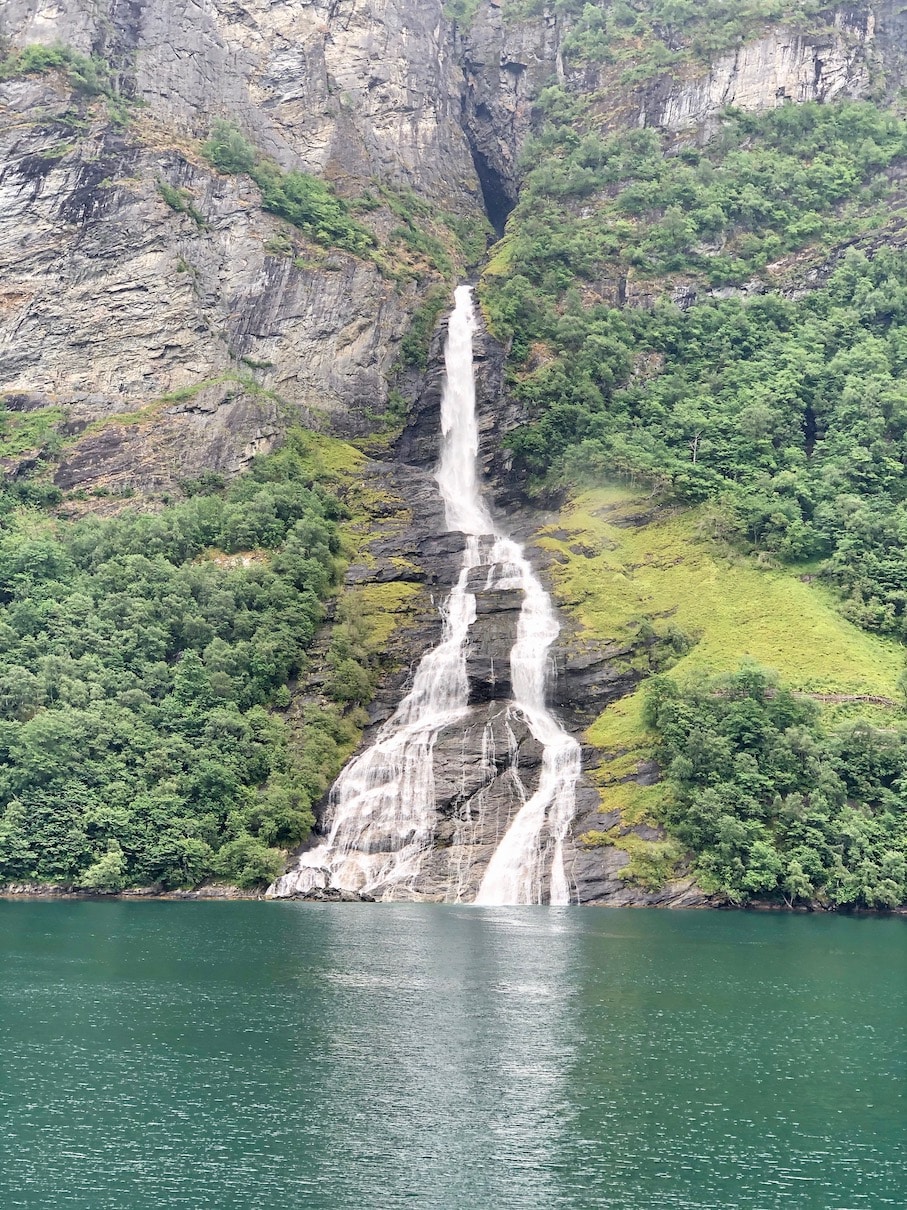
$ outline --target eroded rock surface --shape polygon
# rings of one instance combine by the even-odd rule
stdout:
[[[0,32],[17,44],[64,44],[85,55],[96,54],[117,66],[122,92],[144,103],[170,126],[195,136],[206,134],[212,117],[228,117],[286,167],[299,167],[352,181],[394,177],[441,203],[468,205],[478,194],[469,151],[459,120],[461,75],[449,22],[443,16],[441,0],[206,0],[196,3],[155,0],[124,5],[115,0],[70,0],[52,6],[41,0],[5,0]]]
[[[701,139],[713,133],[718,116],[729,106],[752,112],[777,107],[790,102],[825,101],[866,96],[871,82],[870,61],[875,34],[875,18],[872,10],[841,10],[835,14],[833,29],[825,34],[807,35],[781,26],[717,59],[707,74],[683,81],[664,81],[645,95],[640,116],[641,124],[658,126],[677,132],[694,130]]]

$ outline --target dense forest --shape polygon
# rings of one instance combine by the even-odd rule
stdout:
[[[748,668],[729,678],[681,688],[665,676],[653,680],[647,696],[647,720],[660,737],[656,751],[670,789],[663,822],[694,856],[699,884],[738,903],[752,896],[782,898],[790,907],[802,900],[834,907],[896,907],[907,899],[907,731],[857,722],[830,731],[822,727],[818,705],[775,685],[757,668]]]
[[[59,499],[55,490],[25,487],[5,491],[0,549],[0,644],[3,654],[0,700],[0,881],[33,879],[110,892],[132,885],[192,886],[213,875],[244,887],[268,882],[283,868],[284,850],[305,837],[313,824],[311,801],[323,793],[351,736],[342,709],[369,695],[371,684],[353,635],[339,625],[328,653],[330,703],[295,732],[279,713],[291,701],[287,683],[303,673],[326,595],[336,587],[340,503],[312,481],[304,459],[304,440],[293,440],[226,488],[216,475],[184,484],[185,499],[153,513],[127,510],[112,518],[52,519],[35,506]]]

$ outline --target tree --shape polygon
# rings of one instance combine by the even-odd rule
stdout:
[[[799,861],[793,859],[789,862],[781,885],[785,901],[789,907],[793,907],[796,902],[800,900],[808,901],[814,897],[814,887],[805,873]]]
[[[92,864],[78,879],[76,885],[82,889],[111,893],[119,892],[127,885],[128,877],[127,860],[118,842],[112,839],[109,843],[107,852]]]

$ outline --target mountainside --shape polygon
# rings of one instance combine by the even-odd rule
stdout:
[[[435,485],[445,317],[456,281],[475,278],[485,326],[477,343],[480,467],[501,522],[529,547],[563,609],[550,698],[585,747],[570,865],[582,901],[736,903],[751,897],[882,907],[907,899],[907,817],[899,790],[907,765],[901,715],[907,530],[905,522],[907,267],[902,228],[907,149],[902,90],[907,23],[895,4],[832,8],[774,0],[745,3],[404,0],[184,4],[10,0],[0,15],[0,364],[3,490],[0,879],[117,890],[126,885],[191,886],[213,875],[251,887],[272,879],[308,833],[330,780],[401,699],[418,657],[439,638],[438,599],[455,578],[459,543],[445,528]],[[448,810],[470,813],[474,795],[499,801],[493,829],[504,827],[513,803],[473,750],[450,738],[438,751]],[[494,674],[512,644],[512,601],[487,604],[469,672],[475,697],[495,702]]]

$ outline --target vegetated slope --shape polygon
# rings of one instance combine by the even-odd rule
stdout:
[[[307,708],[289,712],[292,685],[299,691],[310,671],[309,655],[325,606],[353,549],[348,524],[362,521],[318,482],[357,460],[355,451],[299,433],[276,455],[261,459],[228,487],[214,475],[184,485],[184,499],[153,513],[128,510],[109,518],[54,519],[36,510],[37,489],[8,489],[2,499],[0,638],[3,646],[0,703],[3,757],[0,767],[0,883],[32,880],[106,892],[131,886],[188,887],[214,876],[246,888],[268,882],[284,868],[287,850],[305,838],[314,822],[311,806],[324,792],[358,738],[362,703],[371,697],[396,601],[384,591],[376,618],[364,593],[350,595],[338,612],[317,671],[318,691]]]
[[[608,822],[586,835],[586,843],[616,845],[630,855],[626,876],[653,890],[669,877],[689,846],[697,855],[696,872],[701,885],[739,901],[754,893],[825,898],[829,903],[890,906],[901,892],[880,873],[888,855],[904,851],[903,818],[896,791],[904,760],[901,730],[892,728],[892,710],[903,697],[898,682],[904,656],[898,641],[865,632],[842,616],[836,594],[812,579],[781,568],[764,568],[713,538],[709,506],[656,508],[651,497],[635,489],[593,489],[579,497],[539,541],[555,560],[552,571],[558,594],[578,620],[584,636],[604,636],[632,650],[634,671],[644,681],[635,693],[608,707],[589,729],[589,740],[604,756],[596,773]],[[885,753],[887,811],[866,813],[875,851],[868,853],[851,842],[837,814],[857,809],[842,786],[840,761],[835,767],[833,810],[809,797],[823,777],[829,749],[846,751],[849,763],[843,773],[874,770]],[[795,714],[781,727],[765,727],[760,715],[772,712],[777,695],[795,692]],[[723,713],[743,700],[751,722],[730,732],[736,748],[728,752]],[[785,814],[806,819],[814,847],[806,857],[802,836],[780,827]],[[639,837],[639,826],[656,821],[666,823],[674,842]],[[877,808],[878,774],[856,795]],[[793,861],[810,870],[808,895],[802,878],[786,883]],[[804,726],[811,737],[795,762],[788,751]],[[687,826],[692,791],[700,814],[698,831]],[[667,775],[653,784],[650,774],[654,756]],[[784,777],[775,766],[780,751],[786,752]]]
[[[410,516],[394,485],[357,450],[327,436],[286,438],[296,425],[356,435],[373,454],[386,452],[420,383],[436,318],[455,278],[484,251],[486,226],[450,76],[449,27],[406,2],[330,14],[302,5],[277,26],[269,5],[247,7],[257,33],[214,5],[190,21],[167,1],[137,10],[66,3],[50,30],[33,0],[16,0],[0,13],[0,185],[4,215],[0,239],[0,456],[7,493],[0,529],[4,556],[3,759],[0,792],[0,881],[38,880],[108,891],[131,885],[191,886],[213,875],[246,887],[269,882],[313,823],[312,809],[357,743],[379,675],[395,668],[394,633],[411,612],[419,572],[399,556],[395,538]],[[401,33],[379,93],[367,93],[371,41]],[[370,579],[368,543],[379,536],[383,562]],[[343,585],[344,571],[361,555],[356,586]],[[419,122],[397,119],[415,97]]]
[[[618,844],[630,855],[624,876],[652,887],[667,878],[688,851],[701,886],[740,901],[752,896],[890,907],[907,899],[902,669],[907,623],[907,458],[903,350],[907,327],[907,260],[901,235],[907,128],[895,103],[898,81],[878,73],[874,99],[764,97],[748,111],[716,108],[705,123],[674,121],[729,44],[763,36],[765,19],[829,26],[830,14],[747,8],[684,14],[655,1],[641,6],[586,4],[563,42],[564,70],[538,97],[539,126],[524,151],[524,189],[482,282],[481,297],[493,331],[510,343],[510,389],[525,405],[527,422],[509,438],[517,472],[532,489],[573,491],[610,481],[644,486],[648,498],[596,493],[568,509],[546,539],[563,602],[598,640],[634,640],[633,671],[643,679],[670,667],[667,681],[607,709],[588,735],[602,752],[603,811],[623,811],[615,826],[586,836],[589,844]],[[660,112],[661,124],[625,130],[627,91],[653,79],[642,113]],[[789,689],[857,703],[822,708]],[[668,828],[665,841],[639,835],[646,822]],[[772,671],[736,673],[742,659]],[[663,781],[652,785],[652,757],[663,767]]]

